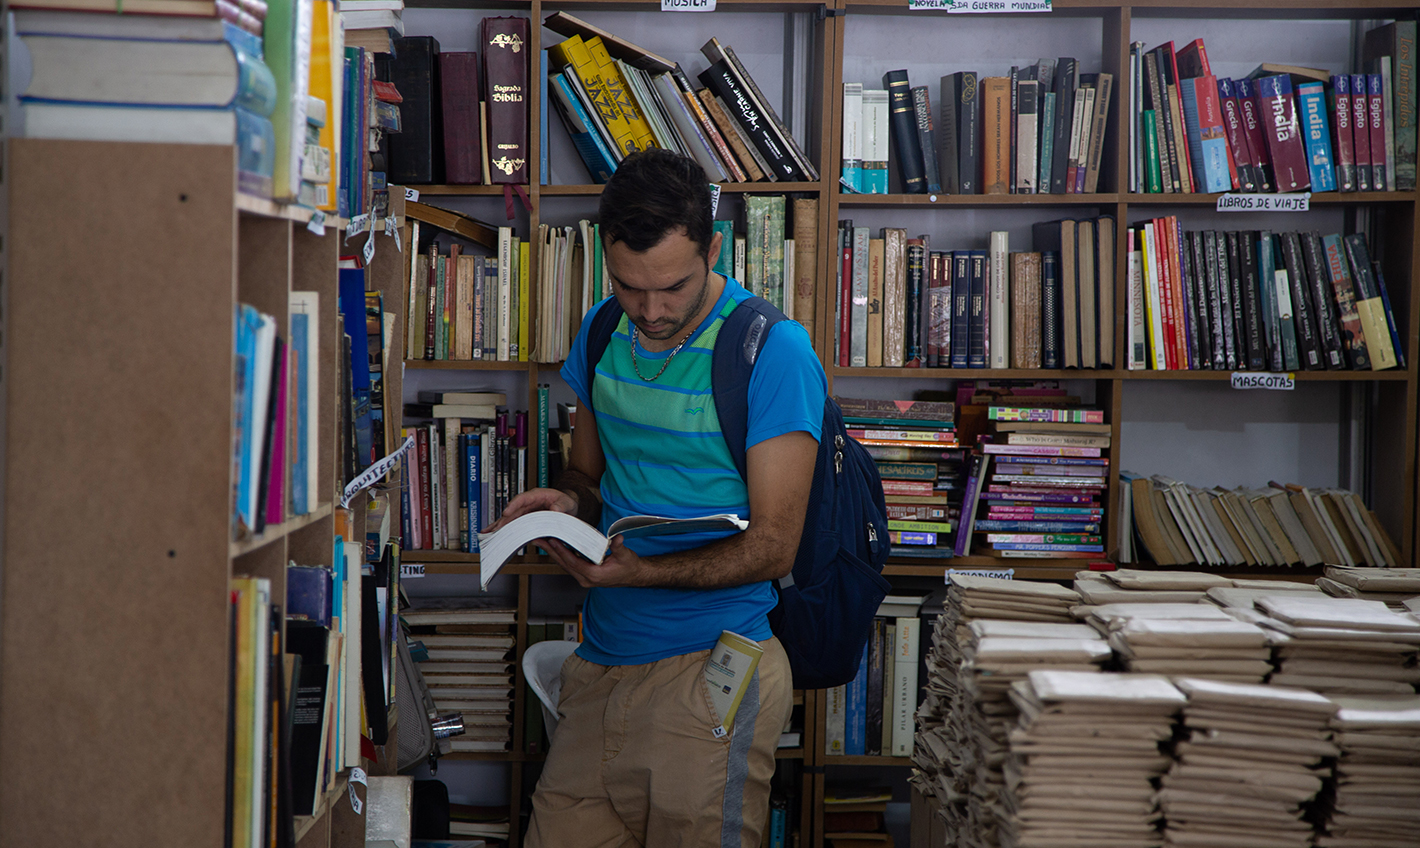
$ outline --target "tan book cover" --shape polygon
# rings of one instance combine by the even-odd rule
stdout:
[[[1310,567],[1322,564],[1321,554],[1314,544],[1301,519],[1294,509],[1288,493],[1282,490],[1270,489],[1265,491],[1277,520],[1297,553],[1302,564]]]
[[[1220,524],[1231,538],[1243,561],[1246,565],[1255,566],[1259,564],[1256,554],[1244,536],[1239,530],[1230,512],[1226,507],[1222,498],[1216,492],[1206,491],[1202,494],[1208,499],[1208,505],[1214,512]]]
[[[1113,217],[1103,216],[1095,220],[1097,249],[1096,269],[1097,287],[1097,355],[1099,368],[1111,368],[1116,361],[1115,350],[1116,303],[1115,294],[1117,272],[1116,263],[1116,243],[1117,239],[1116,222]]]
[[[1086,171],[1084,193],[1097,193],[1099,176],[1113,82],[1113,75],[1109,73],[1099,73],[1096,85],[1097,92],[1092,124],[1087,145],[1086,160]],[[1113,314],[1107,313],[1102,310],[1101,314]]]
[[[905,264],[906,230],[902,228],[885,228],[881,231],[884,243],[883,352],[883,366],[888,367],[902,367],[904,354],[904,323],[906,311],[906,268]]]
[[[1286,565],[1281,552],[1266,529],[1244,490],[1239,489],[1229,493],[1230,502],[1241,520],[1245,520],[1253,541],[1266,555],[1267,565]]]
[[[979,88],[983,105],[982,162],[983,173],[982,182],[984,194],[1009,194],[1010,132],[1010,105],[1011,91],[1009,77],[989,77],[981,79]]]
[[[1097,219],[1087,219],[1078,222],[1076,231],[1077,245],[1076,251],[1078,294],[1078,316],[1080,357],[1077,365],[1081,368],[1096,368],[1100,362],[1097,354],[1099,314],[1097,310],[1097,294],[1100,284],[1096,271],[1096,229]]]
[[[456,336],[459,344],[456,358],[462,360],[472,360],[474,292],[474,256],[461,255],[458,262],[457,273],[457,299],[458,311],[456,317]]]
[[[731,126],[731,119],[725,113],[718,100],[709,89],[702,89],[696,93],[703,107],[734,154],[735,164],[744,172],[741,181],[760,181],[764,179],[764,174],[750,154],[742,138]]]
[[[1134,514],[1134,522],[1145,548],[1144,552],[1158,565],[1172,566],[1180,564],[1177,554],[1170,543],[1160,522],[1157,506],[1152,494],[1153,482],[1147,478],[1139,477],[1129,483],[1133,492]]]
[[[1248,500],[1282,559],[1282,564],[1291,565],[1301,562],[1300,556],[1278,519],[1266,494],[1258,491],[1250,491],[1247,495]]]
[[[868,316],[866,362],[867,367],[881,367],[883,363],[884,333],[884,311],[883,306],[884,284],[884,238],[869,238],[868,284],[868,299],[867,312]]]
[[[1324,564],[1333,565],[1342,565],[1344,561],[1317,513],[1314,505],[1305,491],[1291,491],[1288,495],[1293,508],[1306,531]]]
[[[792,201],[793,213],[794,269],[793,291],[795,320],[804,326],[811,340],[815,339],[816,289],[818,254],[817,228],[819,207],[817,198],[796,198]]]
[[[1041,254],[1032,252],[1017,252],[1010,255],[1010,289],[1013,308],[1011,314],[1011,367],[1018,369],[1039,369],[1041,365]]]

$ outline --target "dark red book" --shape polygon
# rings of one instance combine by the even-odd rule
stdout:
[[[851,350],[852,282],[853,252],[852,243],[852,221],[840,221],[839,240],[841,266],[839,296],[839,367],[846,367],[850,366]]]
[[[1251,80],[1245,78],[1236,80],[1238,99],[1243,122],[1243,127],[1254,168],[1254,174],[1258,181],[1258,191],[1271,191],[1275,185],[1269,151],[1263,137],[1262,125],[1256,93],[1256,84]]]
[[[1342,192],[1356,191],[1356,163],[1352,124],[1352,98],[1349,74],[1340,74],[1331,76],[1331,101],[1333,141],[1337,188]]]
[[[482,156],[479,107],[478,58],[475,52],[445,52],[439,54],[442,99],[445,178],[447,184],[477,184],[482,182]]]
[[[1384,191],[1392,188],[1387,178],[1388,162],[1384,121],[1385,109],[1382,76],[1378,73],[1366,74],[1367,88],[1371,174],[1371,186],[1373,191]]]
[[[1246,192],[1254,192],[1259,190],[1254,172],[1253,158],[1249,149],[1240,105],[1235,83],[1231,78],[1223,78],[1218,80],[1219,99],[1222,110],[1224,127],[1228,143],[1230,168],[1235,176],[1233,187]]]
[[[1290,77],[1286,75],[1272,75],[1257,79],[1257,101],[1273,170],[1275,184],[1277,192],[1297,192],[1309,190],[1311,184],[1306,153],[1297,116]]]
[[[1353,143],[1356,166],[1357,190],[1368,191],[1373,187],[1372,179],[1369,122],[1369,102],[1366,95],[1367,87],[1367,76],[1363,74],[1350,74],[1350,83],[1352,106],[1352,123]]]
[[[1189,79],[1212,75],[1203,40],[1197,39],[1179,50],[1176,55],[1176,65],[1180,79]]]
[[[490,183],[500,185],[524,185],[528,183],[529,45],[529,25],[527,17],[488,17],[482,23],[483,71],[487,109],[490,174]]]

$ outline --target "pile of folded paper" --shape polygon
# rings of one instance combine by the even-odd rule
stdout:
[[[1120,654],[1127,669],[1136,672],[1199,677],[1247,683],[1261,683],[1272,669],[1269,634],[1256,625],[1236,620],[1224,610],[1210,604],[1113,604],[1095,608],[1089,620],[1107,634],[1111,646]]]
[[[1306,688],[1326,694],[1415,694],[1414,684],[1420,682],[1417,655],[1420,650],[1420,621],[1408,614],[1391,611],[1383,602],[1290,593],[1265,595],[1257,599],[1255,612],[1234,611],[1256,624],[1287,637],[1275,650],[1280,669],[1269,678],[1270,683]]]
[[[1316,584],[1329,595],[1345,598],[1379,601],[1386,603],[1392,610],[1403,611],[1405,601],[1420,596],[1420,568],[1382,568],[1326,566],[1323,577],[1317,578]]]
[[[1340,754],[1335,767],[1335,784],[1324,826],[1326,833],[1316,838],[1319,848],[1412,848],[1420,843],[1420,697],[1370,697],[1332,696],[1340,708],[1331,721]]]

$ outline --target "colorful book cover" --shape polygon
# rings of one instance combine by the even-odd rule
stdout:
[[[1306,152],[1303,142],[1291,80],[1288,75],[1275,75],[1257,78],[1257,100],[1271,161],[1276,188],[1278,192],[1297,192],[1309,190],[1311,184]]]
[[[1209,193],[1229,191],[1232,187],[1228,159],[1227,137],[1218,97],[1215,77],[1205,76],[1182,80],[1180,84],[1185,122],[1196,186]]]
[[[1323,85],[1318,82],[1302,84],[1296,88],[1312,189],[1315,192],[1337,191],[1336,167],[1331,144],[1331,133],[1328,125],[1326,99]]]

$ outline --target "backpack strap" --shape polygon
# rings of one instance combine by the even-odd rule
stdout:
[[[624,312],[616,298],[612,297],[606,300],[593,317],[587,336],[587,352],[588,386],[594,381],[598,363],[604,354]]]
[[[741,478],[747,481],[746,441],[748,428],[748,388],[755,364],[771,327],[787,318],[780,310],[762,298],[755,296],[742,301],[725,319],[717,337],[712,360],[712,385],[721,431]]]

